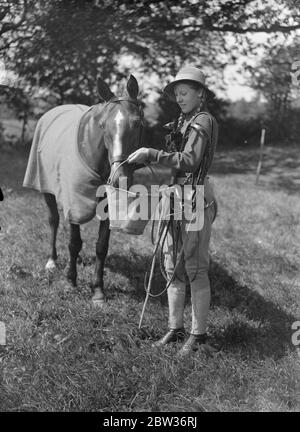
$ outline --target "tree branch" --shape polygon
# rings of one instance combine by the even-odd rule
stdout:
[[[37,32],[35,32],[31,34],[26,36],[21,35],[15,39],[11,40],[9,40],[3,45],[0,44],[0,53],[2,50],[2,52],[8,49],[11,45],[20,41],[30,40],[34,37]]]
[[[192,24],[186,25],[176,26],[176,30],[185,30],[183,29],[191,28],[195,30],[199,29],[211,31],[224,32],[231,32],[235,33],[244,34],[249,32],[253,33],[257,33],[261,32],[270,33],[277,32],[288,33],[295,30],[300,29],[300,23],[294,25],[286,26],[278,24],[274,24],[270,26],[240,28],[236,26],[227,24],[221,27],[215,26],[211,24],[206,23],[205,25],[190,25]]]
[[[2,27],[0,30],[0,36],[5,33],[16,29],[23,23],[26,17],[28,5],[28,0],[24,0],[24,6],[21,17],[20,18],[17,22],[13,23],[9,23],[7,22],[3,23]]]
[[[226,32],[226,31],[243,34],[249,32],[256,33],[261,32],[270,33],[277,32],[288,33],[295,30],[300,29],[300,23],[292,26],[285,26],[278,24],[274,24],[269,27],[264,26],[260,27],[248,27],[244,29],[239,28],[231,25],[225,25],[222,27],[211,26],[208,30],[215,31],[219,31]]]
[[[6,6],[0,13],[0,21],[2,21],[5,17],[9,11],[9,6]]]

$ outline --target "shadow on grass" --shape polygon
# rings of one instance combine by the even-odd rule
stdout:
[[[300,178],[299,165],[300,161],[299,148],[293,147],[286,148],[272,147],[266,147],[264,153],[262,161],[260,182],[258,183],[262,186],[267,186],[276,189],[280,188],[288,193],[300,192]],[[226,151],[217,152],[215,156],[211,172],[212,175],[239,174],[251,174],[256,175],[256,171],[259,159],[259,149],[253,148],[247,149],[235,149]]]
[[[241,350],[248,353],[257,352],[261,358],[268,357],[279,358],[285,355],[287,349],[292,347],[291,342],[291,324],[298,318],[284,311],[272,301],[268,300],[258,293],[247,287],[240,284],[218,263],[211,261],[209,273],[212,290],[211,313],[222,314],[222,311],[232,311],[232,317],[224,323],[224,329],[221,324],[215,325],[213,318],[210,331],[214,345],[229,351]],[[144,280],[145,272],[150,269],[150,257],[135,256],[134,259],[116,255],[110,255],[107,260],[106,266],[113,272],[127,277],[136,290],[127,293],[141,303],[145,299]],[[158,265],[152,287],[152,293],[159,293],[165,289],[165,281],[161,274]],[[154,301],[159,301],[162,306],[167,306],[167,296],[165,292],[162,296],[157,297]],[[106,293],[111,298],[117,295],[118,289]],[[186,302],[190,302],[190,292],[188,288]],[[227,319],[228,313],[221,317]]]
[[[108,256],[106,263],[106,267],[110,269],[112,272],[121,274],[127,278],[134,285],[135,289],[134,291],[130,291],[130,295],[134,297],[138,301],[143,301],[145,297],[145,289],[144,287],[147,283],[149,272],[151,265],[151,257],[149,256],[133,255],[135,256],[130,258],[123,256],[121,257],[115,253]],[[161,273],[158,259],[156,262],[152,284],[151,293],[156,295],[164,291],[166,282]],[[155,297],[164,305],[167,305],[167,297],[165,292],[163,295]],[[108,297],[113,293],[107,292]],[[146,276],[146,282],[145,279],[145,274]]]
[[[234,318],[230,324],[221,333],[216,330],[214,337],[217,343],[226,349],[242,347],[250,351],[257,351],[263,357],[274,357],[278,358],[283,356],[288,348],[292,346],[291,341],[292,332],[291,327],[292,323],[297,320],[295,316],[284,311],[277,305],[273,302],[265,298],[254,290],[240,284],[221,266],[212,260],[210,268],[210,277],[212,289],[212,310],[215,308],[222,308],[233,312],[233,315],[245,316],[245,320]]]

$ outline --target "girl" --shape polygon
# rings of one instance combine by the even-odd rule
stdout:
[[[185,277],[188,277],[191,289],[192,317],[191,333],[179,351],[178,356],[182,357],[191,353],[207,340],[206,327],[211,295],[208,275],[209,259],[208,250],[212,224],[216,215],[216,204],[211,186],[208,181],[207,173],[211,165],[218,137],[218,126],[216,121],[207,109],[207,99],[215,94],[205,85],[205,76],[200,69],[193,67],[184,67],[179,71],[174,80],[165,87],[164,91],[172,101],[176,101],[181,110],[181,114],[168,138],[169,142],[169,152],[152,148],[140,148],[128,157],[128,163],[142,163],[147,162],[156,163],[175,169],[175,184],[204,184],[204,224],[202,229],[197,231],[188,231],[184,228],[185,220],[181,224],[181,236],[175,235],[176,227],[170,229],[163,247],[165,268],[168,276],[172,278],[174,269],[174,242],[178,239],[175,247],[183,247],[182,258],[176,267],[175,276],[168,289],[169,319],[169,331],[153,345],[161,347],[168,343],[185,339],[185,333],[183,320],[185,303],[186,285]]]

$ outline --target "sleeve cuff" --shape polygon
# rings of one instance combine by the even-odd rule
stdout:
[[[157,149],[149,148],[148,151],[148,161],[153,162],[157,162],[158,152],[158,150]]]

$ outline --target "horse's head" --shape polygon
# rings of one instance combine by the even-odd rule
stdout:
[[[133,169],[126,161],[128,155],[141,146],[141,142],[143,119],[143,111],[137,99],[139,89],[137,81],[132,74],[127,83],[127,91],[128,95],[120,97],[116,97],[111,91],[107,84],[103,80],[99,78],[97,83],[99,95],[107,104],[105,114],[101,120],[101,126],[104,130],[104,139],[106,148],[108,152],[108,157],[111,169],[109,179],[112,186],[118,186],[120,177],[127,177],[128,188],[132,182],[132,173]]]

